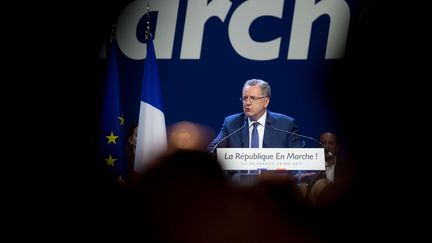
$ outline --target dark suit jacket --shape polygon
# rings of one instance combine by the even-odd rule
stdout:
[[[263,148],[301,148],[305,146],[305,142],[301,138],[301,137],[289,134],[276,130],[277,129],[294,133],[298,133],[298,129],[294,119],[288,116],[278,113],[271,112],[267,110],[267,115],[264,133],[263,144]],[[216,138],[212,141],[208,147],[209,151],[212,151],[216,144],[221,141],[217,146],[217,148],[227,147],[242,148],[249,147],[249,130],[247,122],[247,118],[244,113],[238,113],[225,118],[224,123],[220,132]],[[246,124],[241,130],[240,128],[246,123]],[[225,138],[231,134],[231,137]]]

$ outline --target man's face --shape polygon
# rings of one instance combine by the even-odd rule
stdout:
[[[326,157],[328,156],[328,152],[330,152],[334,155],[333,156],[338,152],[338,145],[336,140],[336,136],[332,133],[328,132],[321,134],[320,138],[320,142],[321,142],[324,148],[326,153]]]
[[[137,133],[138,127],[135,127],[133,131],[133,132],[132,136],[128,138],[128,142],[134,147],[136,146],[137,138]]]
[[[266,97],[262,98],[263,96],[261,92],[261,89],[259,85],[256,85],[252,86],[245,86],[242,93],[243,103],[243,110],[245,114],[253,120],[257,120],[264,114],[267,107],[269,103],[269,97]]]

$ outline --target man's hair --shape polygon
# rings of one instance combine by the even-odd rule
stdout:
[[[266,81],[259,79],[249,79],[251,80],[247,80],[244,85],[243,88],[246,86],[253,86],[258,85],[260,86],[262,95],[265,96],[271,97],[271,90],[270,86]]]
[[[133,136],[135,128],[139,127],[138,126],[138,123],[137,122],[133,122],[130,127],[128,131],[127,138],[129,138]]]
[[[339,145],[338,137],[337,137],[336,133],[335,133],[331,131],[324,131],[326,132],[322,132],[320,135],[320,137],[325,134],[329,134],[330,135],[334,138],[336,145]]]

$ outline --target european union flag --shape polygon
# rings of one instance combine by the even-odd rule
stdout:
[[[125,139],[124,135],[125,119],[121,112],[119,82],[120,83],[118,61],[118,45],[114,37],[110,49],[107,77],[102,113],[100,141],[102,161],[108,170],[117,181],[124,182],[129,179],[127,171],[127,163],[125,153]]]

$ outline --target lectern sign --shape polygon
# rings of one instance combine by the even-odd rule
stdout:
[[[217,148],[217,158],[223,170],[293,170],[325,170],[325,165],[324,148]]]

